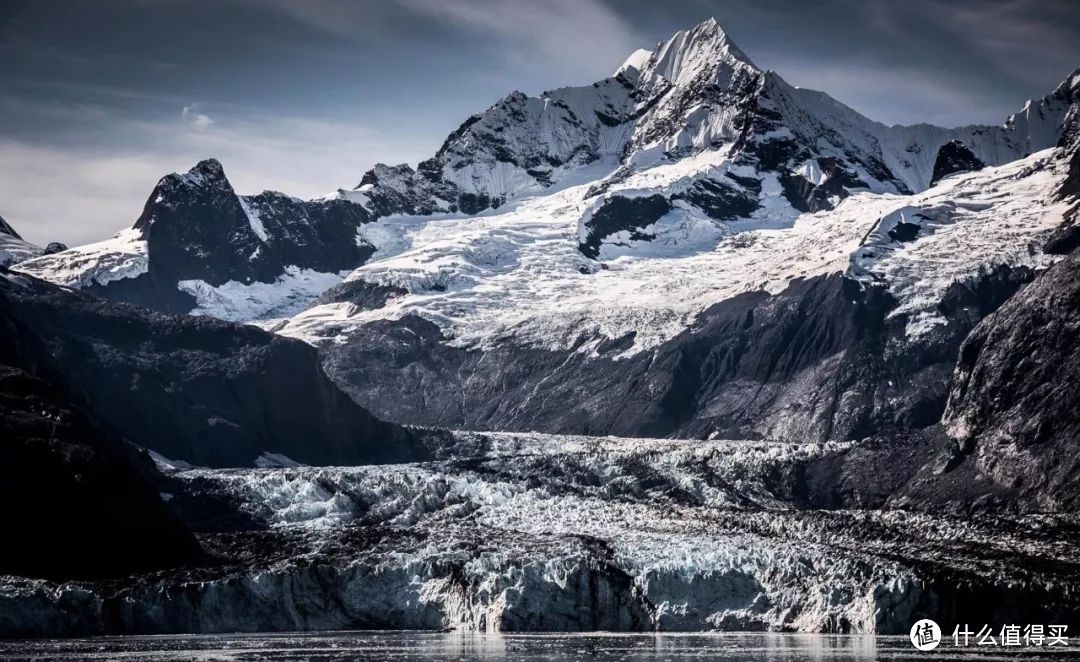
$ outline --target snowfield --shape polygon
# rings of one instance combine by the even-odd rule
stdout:
[[[140,231],[132,227],[118,233],[113,238],[18,263],[17,269],[28,274],[63,285],[73,287],[85,287],[93,285],[105,285],[112,281],[138,277],[148,271],[148,249]]]
[[[901,304],[893,314],[910,314],[908,333],[915,337],[937,322],[935,307],[952,282],[966,282],[998,265],[1046,266],[1039,244],[1061,221],[1067,204],[1048,202],[1066,174],[1067,163],[1046,150],[1006,165],[948,177],[933,188],[914,196],[861,192],[842,201],[831,212],[798,213],[769,181],[764,182],[765,204],[749,218],[723,222],[712,219],[691,205],[679,205],[644,231],[655,237],[647,242],[613,235],[601,246],[599,265],[577,250],[582,224],[599,203],[586,184],[523,200],[476,216],[391,217],[363,227],[364,238],[379,247],[373,259],[345,278],[405,289],[409,293],[376,310],[363,310],[344,302],[315,307],[298,314],[275,330],[314,343],[341,338],[352,326],[413,313],[437,323],[457,346],[487,348],[506,342],[550,349],[591,348],[602,338],[616,339],[634,332],[636,341],[623,355],[649,350],[690,327],[705,308],[743,292],[761,290],[776,294],[796,279],[844,271],[866,282],[883,282]],[[650,168],[612,183],[601,196],[641,197],[661,188],[670,191],[704,176],[715,176],[731,166],[723,148]],[[887,235],[901,218],[920,227],[917,238],[902,243]]]
[[[1002,265],[1044,268],[1059,257],[1044,255],[1040,249],[1048,235],[1061,224],[1071,204],[1053,200],[1067,174],[1067,161],[1058,157],[1057,150],[1047,149],[1009,164],[973,173],[962,173],[946,178],[938,186],[911,198],[884,214],[852,257],[851,273],[861,278],[884,283],[900,303],[891,315],[908,315],[908,336],[918,336],[944,320],[935,309],[946,289],[954,283],[970,283],[978,276]],[[919,226],[918,236],[912,241],[902,242],[887,236],[902,221]]]

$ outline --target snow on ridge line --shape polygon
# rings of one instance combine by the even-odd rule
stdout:
[[[641,71],[652,55],[652,51],[644,48],[639,48],[630,55],[614,73],[613,75],[617,76],[628,69],[632,69]]]
[[[11,267],[15,265],[43,255],[44,249],[36,245],[15,236],[0,231],[0,267]]]
[[[39,278],[70,287],[87,287],[93,285],[104,285],[118,280],[138,277],[147,272],[149,267],[147,242],[143,238],[140,230],[134,227],[120,231],[110,239],[72,248],[56,253],[35,258],[18,264],[14,269]]]
[[[922,190],[928,185],[938,148],[952,138],[964,140],[985,163],[1002,163],[1056,142],[1065,112],[1077,106],[1067,91],[1075,86],[1075,74],[1050,95],[1030,102],[1002,126],[973,126],[948,129],[927,124],[889,127],[870,119],[821,92],[793,87],[771,72],[760,72],[712,18],[657,44],[652,51],[639,49],[620,68],[623,78],[610,78],[585,86],[557,88],[532,97],[517,92],[472,118],[446,141],[452,153],[442,164],[442,181],[459,193],[481,193],[512,202],[523,196],[555,193],[554,187],[575,183],[595,162],[616,159],[616,164],[645,174],[668,153],[679,153],[685,162],[741,135],[738,104],[714,103],[697,85],[703,75],[716,85],[738,95],[763,95],[762,101],[783,112],[783,125],[770,126],[754,138],[763,143],[772,138],[786,137],[817,145],[811,150],[815,156],[844,158],[858,152],[852,173],[876,191]],[[371,172],[383,172],[378,181],[388,192],[419,195],[436,211],[448,211],[450,202],[431,192],[405,191],[417,181],[384,166],[377,166]],[[208,158],[187,173],[168,176],[189,186],[227,183],[220,162]],[[344,199],[372,211],[371,183],[359,191],[340,190],[321,199]],[[269,237],[250,196],[238,196],[253,232],[264,242]],[[825,177],[813,159],[794,168],[810,183],[824,183]],[[106,267],[100,279],[108,280],[140,274],[136,261],[127,268]],[[69,269],[65,276],[69,284],[100,281],[89,275],[83,279]],[[836,144],[815,143],[814,135],[840,136]],[[865,164],[878,160],[885,165],[888,177]],[[757,87],[742,85],[756,80],[753,71],[767,78]],[[514,164],[499,155],[520,157]],[[625,187],[622,195],[631,196],[639,194]],[[85,263],[83,269],[94,271],[97,265]]]

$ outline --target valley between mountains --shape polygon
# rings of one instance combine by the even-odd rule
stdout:
[[[0,636],[373,628],[509,630],[768,630],[903,633],[922,616],[941,623],[1080,622],[1080,414],[1080,69],[994,127],[887,126],[756,65],[712,19],[632,55],[613,75],[592,85],[508,96],[466,120],[431,158],[416,165],[376,166],[351,187],[308,201],[277,192],[239,194],[214,158],[162,178],[131,227],[96,244],[34,246],[0,220],[0,426],[12,477],[0,487],[9,503],[28,503],[8,526],[18,544],[0,552]]]

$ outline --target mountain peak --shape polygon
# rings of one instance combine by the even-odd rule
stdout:
[[[38,256],[43,252],[41,248],[22,239],[10,224],[0,217],[0,267],[8,267]]]
[[[745,66],[758,69],[753,63],[734,43],[720,25],[713,17],[687,30],[680,31],[667,40],[659,44],[652,54],[651,63],[651,73],[660,76],[669,81],[675,83],[693,78],[705,68],[715,68],[719,65],[736,66]]]
[[[1063,80],[1053,93],[1059,93],[1070,92],[1075,96],[1080,90],[1080,67],[1078,67]]]
[[[638,49],[631,54],[615,72],[616,76],[630,69],[640,72],[647,64],[653,52],[647,49]]]
[[[15,238],[16,239],[22,239],[20,235],[15,231],[13,227],[6,222],[1,216],[0,219],[0,234],[4,234]]]
[[[216,158],[208,158],[200,161],[185,174],[180,177],[186,183],[199,185],[204,184],[219,185],[223,184],[228,186],[229,184],[222,165]]]

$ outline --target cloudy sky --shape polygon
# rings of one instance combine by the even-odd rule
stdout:
[[[774,69],[795,85],[822,89],[875,119],[890,123],[998,123],[1028,98],[1044,95],[1080,64],[1080,2],[1042,0],[618,0],[2,0],[0,12],[0,213],[31,241],[81,243],[102,238],[133,222],[157,178],[211,155],[221,159],[236,189],[246,194],[274,188],[303,198],[354,185],[374,162],[413,163],[431,154],[463,119],[516,89],[531,93],[568,84],[585,84],[610,74],[628,54],[714,15],[757,65]]]

